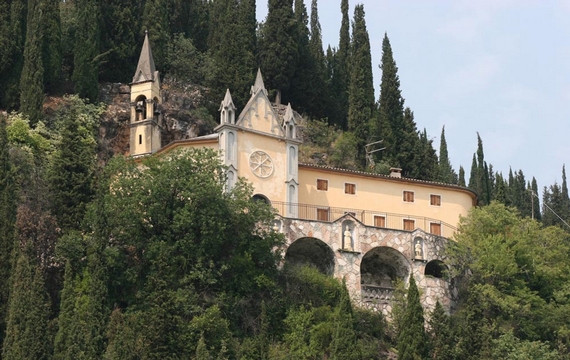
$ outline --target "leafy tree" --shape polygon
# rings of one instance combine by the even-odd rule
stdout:
[[[413,275],[410,275],[409,286],[408,290],[406,307],[403,315],[402,324],[397,339],[398,359],[423,359],[427,357],[428,353],[428,342],[424,327],[424,322],[423,309],[421,304],[418,290]]]
[[[365,21],[365,14],[363,5],[357,5],[354,12],[353,29],[351,46],[352,52],[351,56],[353,60],[351,66],[351,72],[349,90],[348,125],[348,129],[355,135],[357,142],[357,160],[362,169],[366,163],[364,146],[370,138],[369,133],[369,125],[374,113],[374,93],[372,77],[371,58],[369,38]]]
[[[438,165],[439,163],[438,181],[445,183],[452,184],[457,184],[458,181],[457,176],[450,162],[448,153],[447,144],[445,137],[445,126],[444,126],[441,133],[439,153],[439,158]]]
[[[44,20],[41,7],[40,0],[30,0],[28,3],[28,10],[26,36],[26,40],[24,50],[24,61],[21,75],[20,86],[20,111],[28,116],[32,125],[38,122],[42,115],[42,110],[44,95],[43,82],[44,70],[42,60],[42,25]]]
[[[100,13],[99,2],[94,0],[76,0],[77,22],[78,26],[75,35],[74,64],[73,74],[72,78],[75,84],[75,91],[79,96],[92,102],[96,103],[98,96],[99,53],[100,49],[100,30],[99,21]]]
[[[16,218],[16,188],[14,178],[13,167],[9,153],[10,147],[6,130],[6,119],[0,114],[0,335],[1,333],[0,342],[3,341],[3,336],[6,325],[7,306],[9,297],[10,287],[10,276],[12,272],[12,255],[14,240],[14,229]]]
[[[268,5],[268,15],[261,29],[261,36],[259,46],[259,59],[262,71],[265,77],[265,84],[269,90],[274,92],[281,91],[283,102],[287,103],[292,78],[298,63],[299,56],[297,42],[297,25],[293,11],[293,0],[269,0]]]

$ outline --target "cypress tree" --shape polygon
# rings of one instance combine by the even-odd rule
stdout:
[[[14,241],[14,227],[16,219],[16,189],[13,174],[13,170],[10,157],[8,140],[6,130],[6,120],[3,115],[0,115],[0,345],[3,341],[6,325],[7,306],[10,292],[10,278],[12,270],[12,253]]]
[[[166,62],[166,45],[170,42],[172,35],[170,31],[168,5],[168,0],[146,0],[144,7],[141,36],[146,31],[148,31],[149,39],[153,45],[152,51],[154,60],[157,68],[165,68]]]
[[[351,45],[353,61],[351,65],[351,72],[349,90],[348,128],[355,136],[357,140],[357,160],[362,168],[366,163],[364,146],[369,139],[369,125],[373,115],[374,105],[374,93],[372,75],[370,46],[368,33],[366,27],[365,18],[365,14],[363,5],[357,5],[354,12],[352,44]]]
[[[341,0],[341,11],[342,17],[339,35],[339,45],[338,49],[334,54],[334,62],[332,62],[333,58],[329,58],[329,64],[332,64],[331,89],[334,96],[333,101],[334,106],[330,108],[329,117],[329,124],[335,124],[344,130],[348,129],[349,93],[349,87],[351,76],[350,64],[351,60],[351,49],[349,7],[348,0]]]
[[[29,117],[31,125],[34,125],[42,117],[43,93],[43,83],[44,69],[42,63],[42,26],[43,18],[39,0],[29,0],[26,33],[26,38],[24,50],[24,61],[20,83],[20,111]]]
[[[298,63],[297,27],[293,11],[293,0],[269,0],[268,5],[268,14],[265,22],[262,27],[261,34],[259,54],[260,65],[265,78],[265,84],[268,90],[274,92],[281,91],[283,101],[287,102],[292,78]]]
[[[465,171],[463,167],[461,166],[460,165],[458,176],[458,185],[461,186],[466,187],[465,175]]]
[[[75,84],[75,91],[81,97],[89,100],[94,103],[98,100],[99,46],[100,29],[99,24],[99,2],[95,0],[77,0],[76,3],[78,27],[75,38],[74,63],[74,69],[72,78]]]
[[[42,56],[44,71],[44,86],[49,91],[53,90],[60,80],[62,64],[61,22],[59,5],[61,0],[42,0],[40,7],[42,12],[42,32],[43,36],[42,47]]]
[[[207,45],[209,36],[210,10],[212,5],[210,1],[196,0],[189,0],[189,26],[187,30],[187,35],[191,37],[193,43],[199,51],[205,53],[208,47]],[[255,5],[255,0],[244,0],[251,4]],[[257,22],[255,19],[255,27],[257,30]],[[253,39],[255,44],[256,40],[257,39]]]
[[[416,155],[414,165],[409,171],[411,177],[418,179],[432,181],[437,178],[438,169],[437,156],[434,148],[433,147],[433,140],[429,139],[425,128],[420,134],[418,142],[417,140]],[[408,138],[413,139],[413,135]]]
[[[398,155],[402,141],[406,141],[405,137],[409,135],[405,133],[403,120],[404,100],[401,95],[399,78],[397,72],[398,69],[392,53],[390,42],[386,33],[382,44],[382,62],[380,66],[382,70],[382,78],[380,86],[379,111],[379,118],[374,123],[372,131],[374,141],[383,140],[386,148],[382,155],[386,159],[396,166],[402,167],[405,164],[399,163]]]
[[[490,203],[491,199],[491,191],[492,193],[488,166],[484,159],[483,145],[479,133],[477,133],[478,145],[476,153],[473,156],[470,178],[468,187],[475,191],[478,195],[479,205],[486,205]]]
[[[50,348],[48,338],[48,330],[49,308],[47,304],[47,296],[45,291],[42,271],[36,262],[30,244],[26,244],[23,249],[18,249],[8,307],[7,327],[2,350],[2,358],[6,360],[40,360],[49,358]]]
[[[130,2],[127,6],[123,0],[101,0],[101,25],[102,29],[101,34],[101,52],[105,54],[105,66],[101,67],[100,79],[104,81],[123,82],[129,82],[137,64],[138,49],[139,43],[139,34],[142,24],[141,20],[143,12],[142,2]]]
[[[540,210],[540,201],[538,195],[538,188],[536,180],[534,176],[532,179],[531,186],[531,195],[533,200],[532,203],[532,207],[535,220],[536,219],[540,221],[542,218]]]
[[[445,183],[452,184],[457,184],[457,175],[454,170],[451,164],[449,159],[447,145],[445,137],[445,126],[443,126],[442,129],[440,141],[439,155],[438,168],[438,181]]]
[[[446,313],[443,307],[439,301],[437,301],[434,309],[430,316],[429,325],[429,336],[431,344],[430,358],[436,360],[444,360],[453,359],[453,353],[454,341],[449,317]]]
[[[428,342],[424,326],[424,320],[423,309],[420,300],[419,293],[413,275],[410,275],[409,286],[407,296],[407,302],[403,316],[402,325],[397,339],[398,359],[403,360],[425,359],[428,355]]]
[[[478,173],[477,161],[476,156],[477,155],[473,154],[472,162],[470,172],[468,187],[477,192],[479,190],[477,182],[478,180],[477,171]],[[482,194],[478,193],[479,198]]]
[[[95,150],[96,144],[93,133],[93,129],[87,124],[79,124],[81,120],[86,118],[85,113],[89,113],[87,109],[83,109],[76,103],[71,108],[68,113],[62,114],[63,120],[60,142],[57,146],[48,170],[48,179],[51,192],[51,199],[52,213],[56,216],[59,226],[65,230],[78,229],[85,213],[86,207],[93,197],[93,189],[92,184],[95,166]],[[89,119],[93,124],[97,119]],[[90,104],[87,108],[93,110]],[[83,112],[83,116],[79,115]]]
[[[14,0],[4,3],[2,10],[7,10],[9,6],[9,11],[0,15],[6,19],[9,12],[9,18],[5,23],[0,21],[1,39],[2,51],[0,54],[0,85],[0,105],[7,109],[18,109],[20,102],[20,86],[22,69],[24,61],[23,53],[26,39],[27,15],[27,0]]]

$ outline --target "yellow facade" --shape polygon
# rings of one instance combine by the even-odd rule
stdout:
[[[141,59],[131,86],[131,155],[136,157],[158,152],[162,153],[181,148],[206,147],[219,151],[222,162],[228,167],[228,187],[232,187],[239,177],[244,178],[253,185],[255,195],[270,202],[282,217],[329,222],[349,214],[366,226],[413,231],[419,229],[449,238],[455,230],[461,216],[466,216],[470,208],[476,204],[476,195],[468,189],[452,185],[402,178],[398,176],[387,176],[298,163],[298,148],[301,143],[296,137],[296,122],[290,105],[273,104],[268,98],[260,71],[251,90],[251,98],[238,117],[229,89],[220,107],[220,123],[213,134],[186,140],[178,140],[160,149],[160,112],[158,107],[161,103],[159,78],[154,65],[146,37]]]

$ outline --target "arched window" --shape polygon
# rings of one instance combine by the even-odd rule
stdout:
[[[235,160],[235,136],[233,132],[229,132],[228,135],[228,145],[227,149],[228,153],[228,159],[231,160]]]
[[[230,190],[234,187],[235,183],[235,175],[233,171],[231,170],[229,171],[228,172],[228,190]]]
[[[263,202],[267,204],[270,204],[270,202],[268,198],[263,195],[259,194],[256,194],[252,196],[252,200],[254,201],[258,201]]]
[[[438,260],[432,260],[426,264],[425,271],[425,275],[427,276],[431,276],[437,278],[443,278],[447,270],[447,269],[446,265],[442,262]]]
[[[295,147],[291,146],[290,145],[289,152],[289,172],[291,175],[295,175],[296,173],[297,164],[296,163],[296,151]]]

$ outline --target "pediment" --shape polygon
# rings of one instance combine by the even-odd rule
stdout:
[[[273,109],[272,105],[264,91],[257,91],[250,99],[239,116],[236,125],[245,128],[277,136],[285,136],[277,112]]]

